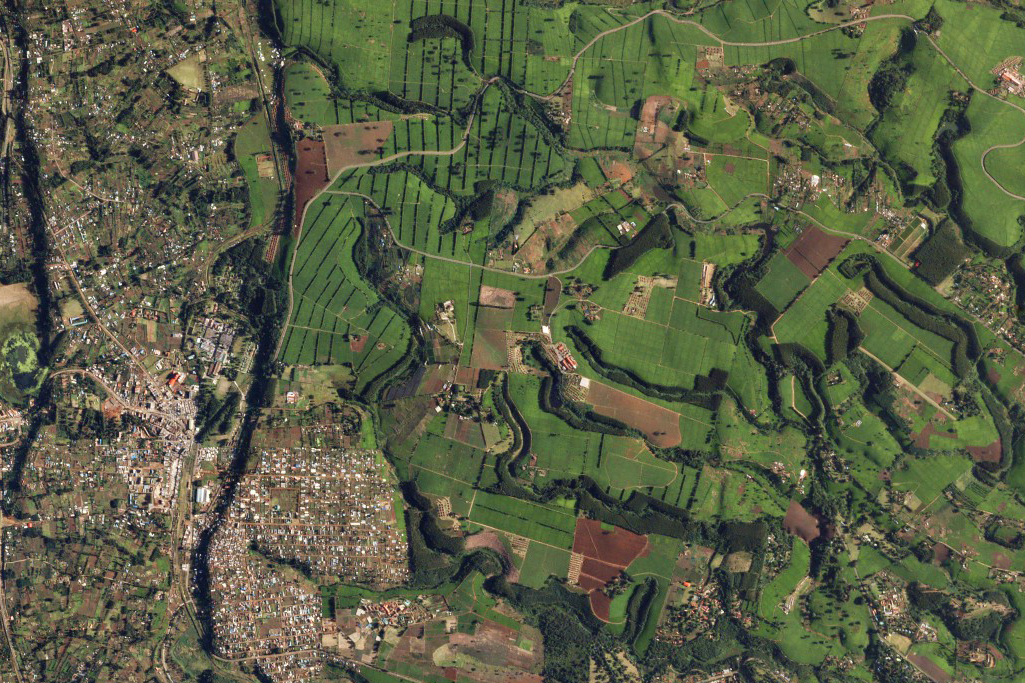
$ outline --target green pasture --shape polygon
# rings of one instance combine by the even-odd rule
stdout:
[[[529,544],[520,571],[519,583],[531,588],[541,588],[550,576],[565,578],[569,569],[570,550],[558,548],[531,540]]]
[[[1025,212],[1021,201],[1005,195],[986,175],[982,165],[983,154],[994,145],[1018,143],[1025,134],[1025,115],[999,101],[976,93],[966,111],[972,132],[954,143],[953,150],[959,169],[964,190],[963,209],[972,222],[972,229],[999,246],[1010,246],[1020,238],[1022,228],[1017,219]],[[1025,184],[1020,173],[1022,147],[1011,150],[997,150],[986,156],[986,169],[1008,190],[1023,194],[1022,188]]]
[[[746,344],[738,345],[728,381],[727,386],[734,391],[739,398],[744,409],[757,416],[770,409],[768,377],[765,367],[756,360]]]
[[[759,601],[758,612],[762,619],[773,619],[774,615],[783,614],[778,608],[789,595],[793,593],[800,581],[808,575],[810,564],[810,550],[808,545],[797,539],[793,539],[789,563],[769,582],[762,589]]]
[[[758,252],[761,239],[757,234],[742,234],[738,235],[697,233],[691,237],[695,247],[694,258],[700,261],[708,261],[717,265],[722,266],[740,263],[755,256]]]
[[[1022,47],[1025,43],[1025,30],[1002,18],[1000,9],[994,6],[957,3],[952,0],[938,0],[934,6],[944,21],[943,28],[935,39],[937,44],[966,75],[982,88],[989,88],[995,81],[990,71],[1005,58],[1022,55]]]
[[[479,490],[473,498],[468,520],[474,524],[525,537],[538,542],[565,549],[572,547],[574,529],[576,524],[576,515],[572,512],[555,506],[529,502]]]
[[[777,310],[782,311],[807,287],[810,282],[809,278],[795,266],[784,253],[778,252],[769,260],[767,271],[755,287],[756,291],[764,297]]]
[[[951,362],[953,346],[952,342],[913,324],[898,313],[893,307],[875,297],[860,315],[858,321],[865,335],[862,345],[865,349],[892,369],[900,367],[903,361],[916,349],[922,350],[936,363],[949,369]]]
[[[951,484],[972,467],[971,461],[963,456],[951,455],[939,455],[921,458],[907,458],[904,464],[890,473],[894,490],[911,492],[925,505],[937,499],[945,488]]]
[[[256,158],[259,154],[272,154],[272,146],[265,117],[260,113],[242,126],[234,140],[233,148],[246,180],[251,210],[250,227],[259,226],[273,220],[280,189],[276,179],[259,177]]]
[[[914,68],[905,88],[894,96],[890,106],[872,130],[871,139],[884,157],[909,166],[917,173],[913,181],[916,185],[929,186],[936,180],[932,171],[934,138],[941,119],[950,102],[949,92],[953,90],[964,91],[968,85],[926,40],[920,39],[911,55],[910,61]]]
[[[823,361],[827,359],[826,340],[827,328],[826,311],[842,297],[849,287],[848,281],[840,275],[832,268],[828,268],[813,282],[773,325],[773,331],[778,343],[798,343],[808,349]]]
[[[734,206],[752,192],[766,193],[768,189],[768,161],[753,158],[725,155],[712,155],[711,162],[706,164],[706,177],[709,184],[727,206]]]
[[[748,479],[747,474],[754,474],[750,468],[742,473],[728,468],[713,468],[706,465],[702,470],[698,486],[693,495],[694,504],[690,511],[698,519],[713,521],[725,519],[744,521],[752,521],[765,515],[783,517],[787,503],[768,481],[758,477]]]
[[[739,414],[739,410],[731,398],[727,398],[721,403],[717,424],[717,436],[723,453],[729,458],[758,464],[768,469],[775,463],[781,461],[795,481],[800,470],[807,467],[806,439],[802,432],[788,425],[778,432],[767,433],[752,426]]]
[[[530,427],[532,441],[530,450],[537,456],[535,484],[540,485],[547,481],[589,476],[611,495],[624,498],[633,490],[666,489],[674,484],[679,477],[679,466],[656,458],[640,439],[623,437],[575,429],[555,415],[544,411],[539,404],[540,381],[533,376],[509,375],[509,396]]]
[[[298,62],[287,66],[283,73],[283,86],[288,109],[292,116],[303,123],[322,126],[348,122],[340,119],[337,109],[339,105],[332,93],[331,87],[324,74],[314,65]]]

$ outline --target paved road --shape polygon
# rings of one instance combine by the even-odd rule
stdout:
[[[473,110],[469,117],[466,128],[458,144],[450,150],[409,150],[366,162],[347,165],[340,168],[330,177],[327,185],[310,198],[304,207],[295,230],[293,250],[289,265],[288,278],[288,289],[289,301],[284,323],[274,355],[279,356],[288,330],[294,303],[292,280],[297,253],[308,210],[318,198],[329,190],[344,172],[359,168],[366,168],[384,165],[412,156],[451,156],[459,152],[467,143],[477,114],[477,106],[488,88],[499,80],[498,76],[486,81],[475,97]]]
[[[665,10],[658,9],[636,18],[626,23],[599,33],[586,44],[574,55],[568,75],[560,86],[552,94],[543,95],[519,88],[515,88],[520,92],[543,101],[549,101],[555,98],[571,81],[575,73],[578,60],[600,40],[616,32],[627,29],[656,15],[661,16],[671,21],[696,28],[723,46],[744,47],[770,47],[797,43],[833,31],[870,22],[889,20],[899,20],[913,23],[916,18],[902,14],[881,14],[868,17],[864,19],[844,22],[799,36],[772,41],[750,42],[741,42],[724,40],[700,23],[689,19],[682,19]],[[931,45],[966,82],[972,89],[1015,109],[1025,116],[1025,108],[1013,102],[993,95],[973,82],[937,44],[931,35],[923,33]],[[1007,189],[989,173],[985,163],[987,156],[993,151],[1016,148],[1025,144],[1025,134],[1018,142],[994,145],[986,149],[980,157],[980,165],[984,174],[1004,194],[1017,200],[1025,200],[1025,196],[1017,194]]]
[[[562,84],[551,94],[543,95],[515,87],[519,92],[540,100],[552,100],[572,80],[579,59],[602,38],[635,25],[657,15],[679,24],[695,27],[723,46],[752,47],[766,47],[797,43],[833,31],[869,22],[892,20],[915,22],[914,17],[902,14],[880,14],[860,20],[844,22],[803,35],[774,41],[744,42],[724,40],[696,21],[680,18],[669,12],[660,9],[649,12],[626,23],[599,33],[574,55],[568,75]],[[467,143],[481,96],[498,78],[492,78],[478,91],[473,112],[459,144],[450,150],[410,150],[372,161],[348,165],[339,169],[324,188],[312,197],[304,208],[296,229],[296,246],[300,240],[307,212],[312,203],[325,192],[361,197],[381,210],[370,197],[361,193],[330,190],[331,186],[345,171],[382,165],[411,156],[450,156],[459,152]],[[574,267],[538,275],[517,273],[426,252],[400,242],[392,229],[393,238],[398,246],[414,253],[452,263],[457,263],[484,270],[510,274],[526,279],[538,279],[570,272]],[[1025,107],[992,95],[971,81],[968,77],[935,42],[931,36],[923,34],[937,51],[973,89],[1013,108],[1025,115]],[[995,150],[1017,148],[1025,143],[1025,135],[1019,142],[993,145],[982,153],[979,164],[987,178],[1005,194],[1016,199],[1025,200],[1025,196],[1018,195],[1005,188],[988,171],[985,164],[986,157]],[[279,356],[287,332],[294,304],[292,281],[297,249],[293,248],[293,252],[289,267],[288,285],[289,301],[284,327],[279,338],[275,355]],[[900,262],[894,255],[861,236],[829,228],[799,209],[798,212],[830,232],[866,241],[879,251]],[[670,205],[684,210],[690,219],[700,223],[709,223],[716,219],[707,220],[695,219],[681,204]],[[754,196],[769,197],[761,193],[753,193],[744,198]],[[588,257],[597,246],[590,249],[584,258]]]
[[[616,32],[627,29],[656,15],[662,16],[671,21],[696,28],[723,46],[748,47],[768,47],[796,43],[822,34],[871,21],[898,19],[914,22],[915,18],[901,14],[885,14],[877,15],[860,20],[849,21],[833,25],[823,29],[791,38],[772,41],[754,42],[737,42],[724,40],[700,23],[689,19],[682,19],[670,12],[660,9],[656,9],[619,26],[598,33],[574,55],[568,75],[561,85],[550,95],[541,95],[522,89],[517,90],[541,100],[552,100],[572,80],[578,61],[586,51],[602,39]]]
[[[75,374],[88,377],[93,380],[103,388],[105,392],[123,408],[131,412],[158,417],[180,420],[180,416],[172,415],[162,411],[137,407],[127,402],[108,385],[103,377],[92,371],[84,368],[64,368],[51,373],[51,377],[70,374]]]

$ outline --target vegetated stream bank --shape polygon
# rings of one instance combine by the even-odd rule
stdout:
[[[197,608],[197,616],[202,628],[200,639],[202,647],[210,654],[214,653],[211,591],[208,561],[212,541],[225,519],[236,494],[238,486],[247,469],[252,438],[262,412],[273,375],[278,337],[281,325],[286,324],[283,314],[284,283],[272,275],[271,268],[264,263],[265,275],[261,295],[257,294],[250,303],[250,309],[258,303],[260,309],[251,312],[257,321],[258,347],[254,359],[252,375],[253,379],[246,396],[246,411],[240,427],[232,459],[223,479],[221,492],[218,496],[210,521],[200,534],[192,558],[193,598]],[[223,256],[228,258],[235,250],[249,246],[244,242]],[[263,253],[250,248],[250,252]]]
[[[40,159],[30,132],[24,106],[16,106],[15,111],[9,113],[14,117],[15,139],[23,160],[20,169],[20,178],[29,214],[29,227],[32,251],[29,264],[33,292],[38,299],[36,330],[40,345],[37,354],[38,367],[43,368],[49,366],[55,345],[53,322],[55,307],[49,284],[48,265],[50,254],[40,181]],[[15,452],[11,467],[4,483],[3,510],[8,514],[12,513],[9,496],[20,491],[22,472],[31,447],[45,418],[50,394],[48,381],[41,390],[28,417],[28,428]],[[15,61],[15,55],[27,55],[28,36],[18,18],[21,10],[12,2],[8,2],[6,17],[0,18],[3,35],[12,37],[11,61]],[[29,65],[26,59],[20,59],[10,99],[11,103],[28,102]],[[9,164],[3,180],[5,187],[11,182],[11,168],[14,164]],[[15,18],[11,25],[7,24],[8,18]]]

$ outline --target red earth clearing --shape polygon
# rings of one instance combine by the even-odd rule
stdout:
[[[297,218],[296,227],[306,205],[314,196],[328,185],[329,181],[324,142],[307,139],[303,139],[296,144],[297,160],[295,179],[296,214]]]
[[[650,442],[659,447],[666,448],[678,445],[682,439],[679,414],[666,408],[598,382],[591,380],[587,395],[587,402],[593,405],[596,412],[620,421],[641,431]]]
[[[789,532],[799,537],[807,543],[809,543],[819,537],[821,533],[818,520],[805,509],[797,502],[792,500],[783,521],[784,528]]]
[[[648,542],[646,536],[636,534],[621,528],[603,529],[603,524],[596,520],[579,518],[576,523],[573,546],[573,552],[584,557],[577,583],[589,593],[589,601],[595,616],[604,621],[609,621],[610,598],[602,592],[602,588],[630,565],[637,558],[648,553]]]
[[[813,280],[840,252],[849,241],[841,237],[829,235],[816,227],[808,227],[803,232],[784,252],[790,261],[808,277]]]

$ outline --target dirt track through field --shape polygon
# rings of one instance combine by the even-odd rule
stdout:
[[[513,86],[519,92],[539,100],[552,100],[572,80],[579,59],[602,38],[635,25],[657,15],[679,24],[693,26],[723,46],[744,47],[767,47],[797,43],[833,31],[870,22],[889,20],[916,21],[912,16],[901,14],[881,14],[854,21],[845,22],[803,35],[774,41],[750,42],[739,42],[723,40],[700,23],[689,19],[682,19],[665,10],[658,9],[596,35],[574,55],[570,69],[564,82],[551,94],[543,95]],[[499,79],[494,77],[486,81],[476,95],[466,129],[457,145],[450,150],[409,150],[363,163],[353,164],[340,168],[331,177],[326,187],[310,197],[303,210],[295,230],[296,247],[300,241],[307,210],[323,192],[333,192],[329,189],[345,171],[360,168],[378,166],[411,156],[453,156],[467,144],[483,93]],[[1015,109],[1025,116],[1025,108],[1013,102],[1001,99],[975,84],[936,43],[932,36],[923,34],[933,47],[973,90]],[[1025,201],[1025,197],[1010,191],[988,172],[985,161],[990,152],[1002,149],[1012,149],[1025,145],[1025,135],[1017,142],[994,145],[983,151],[980,160],[981,169],[988,179],[1004,194],[1015,199]],[[398,242],[392,229],[393,239],[398,247],[427,257],[505,274],[511,274],[503,270],[429,253]],[[293,307],[292,275],[294,271],[296,249],[289,263],[288,289],[289,305],[275,355],[279,355],[288,329]],[[574,270],[578,264],[562,270],[538,275],[512,274],[525,279],[545,278]],[[867,241],[864,237],[820,226],[833,233]],[[370,197],[359,193],[338,191],[334,193],[362,197],[376,206]],[[580,258],[581,263],[599,246],[595,244]],[[769,198],[763,193],[750,193],[742,201],[754,196]],[[686,208],[679,205],[669,205],[681,209],[690,216]],[[721,214],[730,213],[740,202]],[[896,259],[890,252],[880,250]],[[698,220],[705,224],[712,220]],[[803,211],[795,211],[806,216]]]
[[[902,20],[912,23],[916,20],[909,15],[899,14],[881,14],[858,20],[844,22],[800,36],[772,41],[754,42],[738,42],[723,40],[701,23],[688,19],[682,19],[665,10],[657,9],[621,25],[599,33],[574,55],[568,75],[561,85],[551,94],[543,95],[517,88],[521,92],[537,99],[546,101],[558,97],[560,92],[572,81],[579,58],[600,40],[616,32],[627,29],[652,17],[658,15],[676,23],[695,27],[724,47],[770,47],[797,43],[830,32],[870,22],[885,20]],[[930,34],[922,33],[932,46],[965,81],[975,91],[992,98],[1017,110],[1025,117],[1025,108],[1013,102],[1002,99],[975,84],[937,44]],[[980,160],[980,165],[985,176],[1006,195],[1012,198],[1025,201],[1025,196],[1019,195],[1007,189],[987,171],[985,162],[988,155],[995,150],[1016,148],[1025,144],[1025,135],[1017,142],[994,145],[983,151]]]

